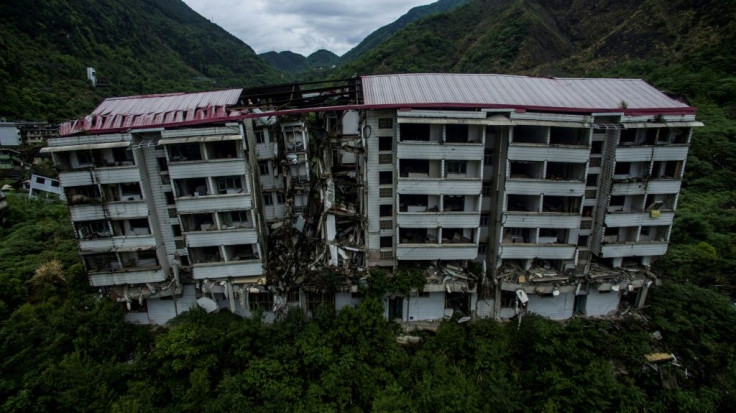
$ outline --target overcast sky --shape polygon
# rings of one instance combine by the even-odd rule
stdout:
[[[356,45],[373,31],[392,22],[415,6],[431,3],[435,0],[182,0],[201,15],[217,24],[249,45],[258,53],[290,50],[306,56],[320,49],[327,49],[340,56]]]

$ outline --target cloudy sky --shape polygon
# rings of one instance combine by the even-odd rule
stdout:
[[[187,5],[206,18],[212,21],[251,46],[257,53],[290,50],[306,56],[320,49],[326,49],[341,55],[356,45],[373,31],[393,21],[415,6],[431,3],[435,0],[183,0]]]

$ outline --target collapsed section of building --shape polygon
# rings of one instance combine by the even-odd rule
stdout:
[[[375,268],[397,273],[408,268],[424,275],[422,287],[409,292],[386,292],[385,317],[407,322],[457,317],[512,317],[524,311],[564,320],[576,314],[596,316],[614,313],[620,305],[641,306],[655,277],[649,270],[652,261],[666,252],[692,130],[699,125],[693,107],[671,98],[641,80],[535,78],[519,76],[452,74],[399,74],[246,89],[109,98],[87,117],[60,125],[60,137],[51,139],[44,151],[53,154],[91,284],[128,307],[128,321],[161,324],[196,304],[210,311],[226,308],[240,315],[264,314],[269,321],[293,306],[310,313],[321,303],[339,308],[358,304]]]

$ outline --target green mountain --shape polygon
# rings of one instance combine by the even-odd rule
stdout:
[[[0,115],[12,119],[23,119],[59,121],[86,114],[105,97],[112,96],[185,90],[189,91],[257,85],[281,81],[279,73],[257,56],[249,46],[193,11],[180,0],[82,0],[72,1],[38,0],[33,5],[21,0],[5,0],[0,5]],[[96,68],[100,86],[94,89],[86,78],[87,66]]]
[[[289,51],[276,52],[274,51],[263,53],[259,55],[276,69],[280,71],[296,75],[311,71],[315,71],[328,69],[337,63],[339,57],[335,54],[327,50],[321,49],[306,57],[300,54]]]
[[[373,32],[360,43],[352,49],[340,57],[340,63],[343,64],[351,62],[359,58],[387,39],[393,34],[410,24],[427,16],[451,10],[462,4],[466,3],[469,0],[440,0],[427,5],[414,7],[395,21]]]

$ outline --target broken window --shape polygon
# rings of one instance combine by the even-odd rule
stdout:
[[[484,255],[488,252],[487,251],[488,244],[484,243],[480,243],[478,247],[478,254],[480,255]]]
[[[393,237],[391,236],[383,236],[381,237],[380,238],[380,248],[391,248],[393,245]]]
[[[515,161],[509,161],[510,173],[510,178],[543,179],[544,162]]]
[[[379,208],[379,216],[382,217],[388,217],[393,216],[393,205],[389,204],[387,205],[380,205]]]
[[[269,161],[259,161],[258,164],[260,175],[264,176],[266,175],[270,175],[269,165]]]
[[[108,225],[105,220],[96,220],[94,221],[87,221],[75,222],[74,224],[77,234],[80,239],[85,239],[106,238],[112,236]]]
[[[267,312],[272,310],[273,306],[273,295],[268,292],[260,292],[258,293],[249,293],[248,297],[249,307],[250,311],[260,311]]]
[[[379,174],[379,184],[382,185],[389,185],[393,184],[393,172],[391,171],[380,171]]]
[[[582,181],[585,173],[585,164],[561,162],[547,162],[547,170],[545,179],[552,180]]]
[[[220,177],[216,178],[216,181],[219,194],[234,194],[243,193],[242,180],[240,176],[230,176],[228,177]]]
[[[209,231],[217,229],[215,223],[214,217],[212,213],[199,213],[197,214],[181,214],[180,217],[184,232]]]
[[[224,247],[227,261],[241,261],[257,259],[258,257],[256,244],[240,244],[236,245],[229,245]]]
[[[591,154],[602,154],[603,142],[601,141],[595,141],[593,142],[592,143],[591,150]]]
[[[456,196],[444,195],[443,198],[443,211],[449,212],[452,211],[465,211],[465,196]]]
[[[513,127],[513,143],[519,143],[547,144],[547,128],[540,126],[533,126],[523,125]]]
[[[174,237],[178,237],[182,235],[182,233],[181,226],[177,224],[175,225],[171,225],[172,232],[174,236]]]
[[[158,157],[157,160],[157,164],[160,172],[161,171],[168,171],[168,165],[167,161],[165,157]]]
[[[266,139],[265,138],[265,132],[262,130],[258,130],[256,131],[255,132],[255,136],[256,142],[257,144],[261,144],[265,143]]]
[[[543,198],[542,211],[545,212],[570,213],[579,213],[580,205],[580,197],[552,196],[545,195]]]
[[[598,179],[599,175],[597,174],[589,174],[586,178],[586,186],[597,186],[598,184]]]
[[[446,171],[446,175],[466,175],[467,171],[468,161],[450,160],[445,161]]]
[[[480,218],[479,225],[482,226],[487,226],[489,222],[489,216],[487,215],[481,215]]]
[[[418,178],[430,178],[430,160],[403,159],[399,159],[399,169],[401,177]],[[437,172],[435,177],[439,178],[438,170]]]
[[[66,197],[70,205],[77,205],[95,203],[102,201],[99,189],[97,185],[88,185],[86,186],[69,187],[65,188],[66,192]]]
[[[249,217],[250,211],[246,210],[238,210],[232,211],[220,212],[220,220],[224,229],[252,228],[252,225],[249,221]]]
[[[470,228],[442,228],[442,243],[450,244],[454,243],[458,244],[463,243],[463,244],[470,243],[474,243],[474,229]]]
[[[120,270],[122,267],[115,253],[102,253],[100,254],[92,254],[83,256],[86,268],[91,272],[104,272]]]
[[[587,145],[588,129],[579,128],[557,127],[550,127],[550,145],[564,145],[585,146]]]
[[[540,228],[537,242],[541,244],[563,244],[567,243],[568,235],[568,230],[564,229],[546,228]]]
[[[436,195],[411,195],[399,194],[400,212],[438,212],[438,203],[439,197]]]
[[[504,229],[503,243],[532,243],[536,242],[536,229],[524,228],[509,227]]]
[[[455,292],[451,293],[445,293],[445,309],[453,309],[453,315],[464,316],[470,315],[469,309],[470,307],[470,295],[462,292]]]
[[[263,201],[265,206],[271,206],[273,203],[272,197],[272,193],[270,192],[263,192]]]
[[[501,290],[500,305],[501,308],[514,308],[516,305],[517,297],[515,291],[507,291],[503,290],[502,292]]]
[[[167,206],[168,205],[174,205],[175,203],[174,195],[173,192],[164,192],[165,197]]]
[[[189,253],[190,259],[193,264],[211,263],[215,263],[223,261],[221,255],[220,248],[216,246],[210,246],[208,247],[189,247]]]
[[[393,127],[393,118],[379,118],[378,121],[378,128],[381,129],[392,129]]]
[[[437,244],[437,228],[399,228],[399,236],[401,244]]]
[[[468,125],[460,124],[447,124],[446,127],[446,142],[451,143],[467,143],[469,130]]]
[[[311,291],[307,293],[307,307],[308,311],[314,312],[318,307],[323,306],[334,309],[335,307],[335,293],[319,292],[315,292]]]
[[[391,136],[379,136],[378,139],[378,146],[379,146],[378,150],[381,151],[391,151],[392,149],[393,141],[393,137]]]
[[[653,173],[655,177],[660,178],[672,178],[677,179],[681,178],[682,161],[654,161]]]
[[[507,197],[507,211],[524,212],[538,212],[539,208],[540,196],[536,195],[515,195],[509,194]]]
[[[401,141],[419,141],[430,142],[430,124],[405,124],[400,124],[400,133]]]
[[[202,155],[200,145],[199,143],[185,143],[181,144],[168,145],[168,150],[169,158],[170,162],[197,161],[202,160]]]
[[[180,179],[174,180],[174,188],[176,189],[176,193],[177,197],[199,196],[203,196],[208,195],[207,183],[205,178],[191,178],[187,179]]]
[[[220,141],[212,142],[207,144],[207,151],[209,159],[219,159],[236,158],[240,157],[238,149],[238,142],[234,140],[228,140],[224,141]]]

